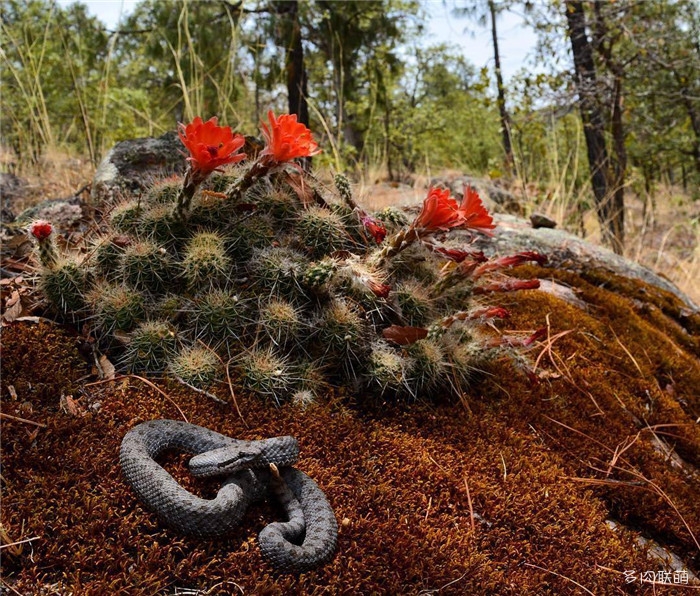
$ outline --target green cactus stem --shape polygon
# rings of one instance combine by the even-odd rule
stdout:
[[[205,389],[213,384],[220,375],[221,363],[217,356],[212,350],[199,346],[184,348],[170,363],[168,368],[171,373],[186,383],[200,389]]]
[[[122,362],[129,372],[142,372],[155,373],[165,371],[168,362],[175,356],[177,345],[177,338],[175,329],[166,321],[147,321],[140,324],[131,334],[124,357]]]

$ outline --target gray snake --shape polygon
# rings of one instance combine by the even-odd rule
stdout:
[[[124,476],[143,503],[167,525],[178,532],[201,538],[219,537],[230,533],[240,522],[249,504],[271,492],[281,504],[288,518],[287,522],[275,522],[263,528],[258,537],[262,553],[273,566],[283,572],[303,572],[317,567],[330,560],[335,550],[338,530],[336,518],[324,494],[310,477],[291,466],[297,459],[299,450],[297,442],[293,437],[279,437],[255,441],[237,440],[197,425],[173,420],[154,420],[138,424],[126,434],[121,444],[120,461]],[[154,458],[169,448],[194,454],[189,464],[191,472],[198,476],[223,476],[222,485],[215,499],[205,499],[195,496],[179,484]]]

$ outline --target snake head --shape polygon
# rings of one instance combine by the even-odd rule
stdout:
[[[237,471],[241,469],[256,467],[261,458],[261,454],[258,452],[238,452],[238,453],[227,459],[217,462],[217,467],[221,473],[229,473]]]
[[[193,475],[202,477],[211,476],[217,476],[229,474],[248,468],[260,467],[261,453],[258,451],[244,451],[236,448],[228,447],[223,448],[216,449],[202,453],[191,458],[189,464],[190,471]]]

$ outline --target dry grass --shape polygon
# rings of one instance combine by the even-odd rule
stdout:
[[[28,182],[24,196],[12,202],[11,208],[16,216],[23,210],[45,200],[71,197],[91,183],[94,176],[95,170],[89,159],[77,156],[62,150],[52,150],[43,155],[39,164],[13,164],[11,155],[0,148],[0,171],[11,172],[24,179]]]

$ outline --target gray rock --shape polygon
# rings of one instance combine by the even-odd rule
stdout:
[[[641,265],[614,253],[608,249],[594,245],[565,231],[545,228],[535,229],[525,220],[508,214],[494,214],[494,221],[498,224],[492,239],[479,240],[472,246],[482,251],[488,256],[500,256],[522,251],[535,251],[545,255],[555,267],[576,272],[598,268],[603,268],[618,275],[640,280],[667,291],[675,295],[693,312],[700,312],[700,308],[694,302],[669,280]]]
[[[54,227],[61,231],[67,231],[79,225],[84,216],[83,205],[81,201],[77,198],[70,199],[56,199],[44,201],[21,212],[14,221],[16,227],[27,225],[33,221],[41,219],[51,222]]]
[[[186,163],[184,155],[185,150],[176,133],[171,130],[158,138],[143,138],[124,141],[114,146],[103,159],[96,172],[92,185],[91,200],[96,203],[115,202],[125,195],[132,197],[141,193],[150,186],[153,180],[175,174],[183,174]]]

